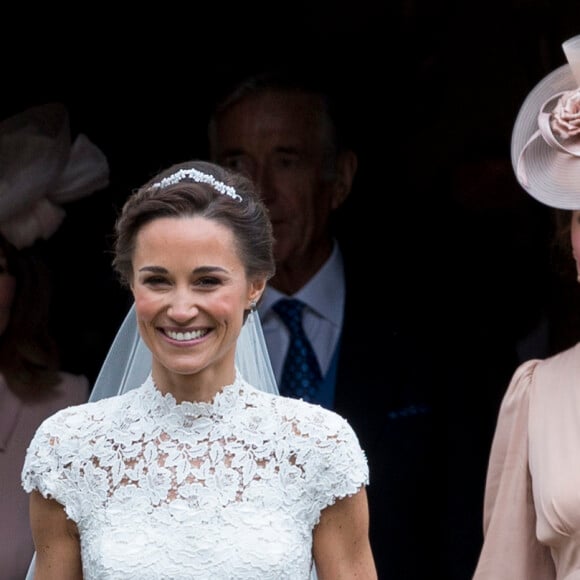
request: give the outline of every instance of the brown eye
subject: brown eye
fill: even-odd
[[[167,280],[165,277],[158,275],[153,275],[145,278],[143,282],[146,284],[151,285],[156,285],[163,284],[167,282]]]
[[[214,277],[202,277],[204,278],[200,278],[197,282],[197,285],[205,287],[211,287],[219,285],[221,281],[218,278]]]

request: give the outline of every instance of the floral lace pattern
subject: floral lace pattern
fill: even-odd
[[[22,473],[23,488],[28,492],[35,489],[61,503],[80,531],[84,580],[237,579],[308,580],[312,565],[312,530],[319,520],[321,510],[342,497],[356,493],[369,480],[368,464],[354,432],[344,418],[319,406],[258,391],[238,376],[235,382],[219,392],[211,403],[177,403],[173,397],[159,393],[150,376],[141,387],[118,396],[69,408],[56,413],[42,424],[31,441]]]

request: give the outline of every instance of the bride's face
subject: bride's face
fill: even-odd
[[[0,249],[0,335],[4,334],[9,322],[13,302],[16,288],[16,281],[15,276],[8,271],[7,259],[2,249]]]
[[[217,375],[230,376],[234,367],[235,346],[243,321],[244,313],[257,298],[261,290],[259,285],[248,280],[245,270],[236,250],[234,235],[227,227],[213,220],[198,216],[173,218],[159,218],[143,226],[137,236],[133,262],[134,279],[132,285],[139,328],[144,341],[152,352],[155,365],[160,365],[170,372],[185,375],[192,375],[211,367]]]

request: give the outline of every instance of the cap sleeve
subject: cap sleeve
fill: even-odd
[[[54,499],[64,506],[68,516],[77,521],[78,515],[76,506],[78,497],[73,468],[74,459],[78,454],[80,442],[77,437],[71,437],[71,425],[77,423],[74,419],[75,413],[74,408],[68,408],[60,411],[48,418],[39,426],[32,439],[27,451],[21,474],[21,481],[23,489],[28,493],[35,490],[41,493],[44,497]]]
[[[320,511],[332,504],[337,500],[356,493],[365,485],[369,485],[369,470],[366,456],[353,429],[345,419],[336,413],[327,411],[328,416],[326,424],[328,429],[327,439],[318,438],[319,461],[316,468],[317,474],[312,479],[314,486],[313,492],[318,498]]]

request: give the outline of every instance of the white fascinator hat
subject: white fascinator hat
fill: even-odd
[[[62,204],[84,197],[107,186],[109,182],[109,167],[105,155],[84,134],[80,134],[72,141],[68,112],[62,103],[50,103],[27,109],[0,122],[0,234],[18,249],[32,246],[36,240],[47,239],[54,234],[63,221],[65,214]]]
[[[512,164],[520,185],[533,197],[542,203],[551,207],[572,210],[580,210],[580,34],[566,41],[562,45],[568,63],[558,68],[541,80],[528,95],[520,109],[512,132],[511,151]]]

